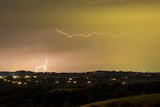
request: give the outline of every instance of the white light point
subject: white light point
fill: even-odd
[[[92,83],[90,82],[92,81],[87,81],[88,84]]]

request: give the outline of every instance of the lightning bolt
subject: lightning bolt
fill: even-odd
[[[43,68],[45,72],[46,70],[47,72],[47,68],[48,60],[46,54],[45,57],[45,64],[43,65],[41,65],[37,67],[36,68],[35,70],[37,73],[39,68]]]
[[[85,35],[83,34],[69,34],[63,31],[56,28],[55,29],[57,33],[58,31],[58,33],[66,36],[67,37],[71,38],[77,36],[85,37],[89,37],[95,35],[110,35],[114,37],[120,37],[125,34],[127,33],[131,33],[129,32],[122,32],[118,34],[113,33],[109,33],[105,34],[106,33],[93,32]]]
[[[58,33],[66,36],[70,38],[74,37],[75,36],[90,37],[90,36],[95,34],[100,35],[105,35],[103,33],[95,32],[90,33],[86,35],[82,34],[73,34],[69,35],[69,34],[55,28],[55,29]]]

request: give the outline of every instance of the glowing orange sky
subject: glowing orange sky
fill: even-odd
[[[0,71],[8,70],[13,71],[22,69],[35,71],[35,67],[45,64],[45,54],[47,54],[48,62],[47,67],[48,71],[83,71],[103,69],[106,70],[122,70],[145,71],[159,71],[160,69],[160,30],[160,2],[157,0],[58,0],[13,0],[15,1],[7,0],[1,0],[0,3],[0,65]],[[69,35],[77,35],[70,38],[63,34],[56,31],[55,28]],[[99,32],[87,37],[84,36],[94,32]],[[114,34],[122,34],[119,36],[114,36]],[[39,70],[43,72],[43,68]]]

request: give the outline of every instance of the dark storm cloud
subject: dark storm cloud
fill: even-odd
[[[135,4],[142,3],[147,3],[160,2],[159,0],[34,0],[32,1],[36,1],[51,2],[65,2],[80,3],[107,3],[104,5],[110,4],[108,5],[115,4],[120,4],[118,5],[124,4],[137,3]]]
[[[56,38],[51,41],[51,35],[49,31],[48,33],[48,30],[58,25],[58,27],[60,26],[64,26],[69,28],[70,26],[74,26],[77,22],[77,21],[71,18],[66,13],[66,11],[72,15],[72,10],[76,9],[74,8],[80,9],[86,7],[84,8],[89,8],[93,6],[95,7],[108,6],[115,6],[119,5],[120,6],[123,4],[131,4],[136,3],[134,4],[145,3],[153,3],[160,2],[159,0],[0,0],[0,46],[7,47],[22,46],[35,45],[41,43],[50,47],[66,49],[71,48],[71,49],[76,47],[83,47],[82,44],[87,44],[87,41],[81,40],[78,37],[79,41],[75,39],[67,41],[63,38],[56,37],[54,36],[58,34],[52,34],[52,36]],[[73,23],[71,22],[75,23],[74,25],[70,24],[69,26],[69,23]],[[66,45],[62,46],[61,43]]]
[[[0,20],[0,47],[3,48],[25,47],[28,46],[35,46],[40,44],[46,47],[52,51],[57,50],[71,50],[76,48],[77,49],[83,47],[81,44],[85,45],[83,44],[90,43],[83,40],[82,44],[78,42],[81,40],[77,40],[71,39],[73,40],[68,40],[66,41],[63,36],[62,38],[54,35],[57,35],[55,34],[51,34],[48,30],[54,27],[60,23],[64,23],[58,20],[60,17],[56,17],[56,15],[60,15],[61,16],[61,13],[59,14],[55,13],[61,10],[62,7],[62,15],[64,13],[63,10],[63,6],[69,1],[60,0],[62,1],[52,0],[45,0],[47,1],[39,0],[13,0],[15,1],[9,0],[0,0],[0,11],[1,15]],[[53,3],[59,2],[63,4],[61,4],[57,5]],[[60,5],[60,9],[57,11],[57,7],[58,9]]]

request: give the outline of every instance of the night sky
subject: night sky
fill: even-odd
[[[45,64],[45,55],[48,61],[47,71],[65,72],[96,70],[116,70],[149,71],[160,71],[160,0],[0,0],[0,71],[30,70],[35,71],[36,67]],[[44,71],[42,67],[38,71]]]

